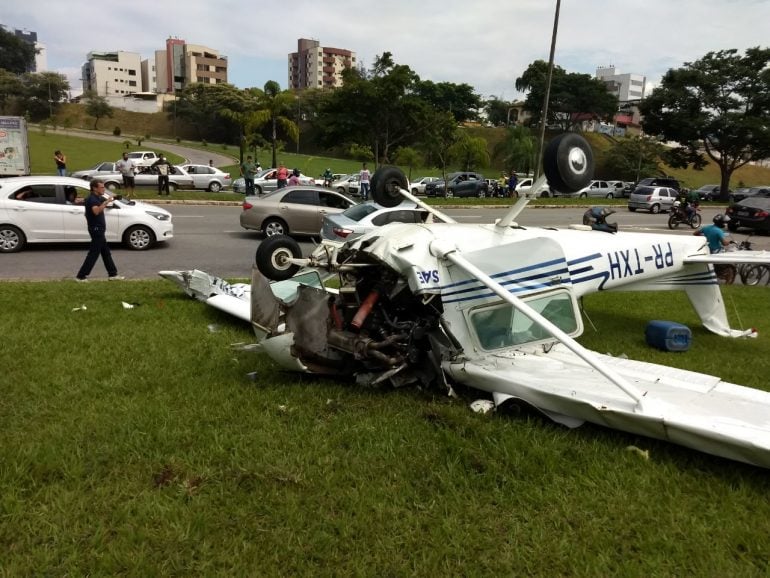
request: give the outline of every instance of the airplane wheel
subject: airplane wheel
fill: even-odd
[[[291,237],[284,235],[274,235],[263,240],[258,247],[256,254],[256,264],[260,272],[269,279],[279,281],[290,278],[301,268],[297,265],[286,262],[290,258],[302,258],[302,253],[299,244]]]
[[[402,189],[409,190],[409,183],[404,174],[398,167],[386,165],[376,170],[371,179],[371,189],[372,197],[375,202],[385,207],[394,207],[401,203],[404,199],[398,190]]]
[[[543,167],[550,186],[566,193],[575,192],[587,186],[592,179],[594,168],[593,154],[589,144],[582,136],[574,133],[563,133],[550,141],[544,152]]]

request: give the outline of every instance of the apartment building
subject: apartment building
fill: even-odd
[[[34,60],[27,72],[42,72],[47,71],[47,61],[46,48],[44,44],[38,42],[38,37],[36,32],[32,31],[16,29],[8,25],[0,24],[4,30],[31,45],[35,48],[36,52]]]
[[[106,97],[111,100],[123,98],[143,91],[141,75],[141,57],[138,53],[121,51],[115,52],[90,52],[87,56],[87,61],[81,66],[83,91],[91,91],[100,96]]]
[[[288,85],[290,89],[297,89],[314,88],[329,89],[342,86],[342,72],[346,69],[356,65],[356,53],[349,50],[329,47],[321,47],[319,40],[303,39],[298,39],[298,51],[288,55]]]
[[[642,100],[644,95],[646,80],[645,76],[637,74],[620,74],[616,73],[615,67],[611,65],[604,67],[598,67],[596,71],[596,77],[606,83],[608,87],[608,91],[616,95],[621,104]]]
[[[177,38],[167,38],[165,50],[155,52],[155,91],[159,93],[174,93],[193,83],[216,84],[227,82],[227,58],[217,51],[207,47],[199,45],[187,44],[185,40]]]

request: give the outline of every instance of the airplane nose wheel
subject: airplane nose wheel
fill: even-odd
[[[404,199],[400,194],[399,189],[403,189],[408,190],[409,184],[404,174],[398,167],[386,165],[377,169],[371,179],[371,185],[372,197],[376,203],[385,207],[393,207],[401,203]]]
[[[302,258],[301,248],[298,243],[291,237],[284,235],[276,235],[265,238],[260,244],[256,253],[256,265],[260,272],[269,279],[276,281],[288,279],[301,269],[298,265],[288,262],[289,258]]]

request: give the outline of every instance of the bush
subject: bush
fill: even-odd
[[[176,138],[176,142],[179,143],[181,142],[181,137],[177,136]]]
[[[144,137],[137,137],[137,146],[141,146],[144,139],[142,138]]]
[[[131,142],[130,140],[126,140],[124,141],[123,142],[124,148],[129,149],[131,146]]]
[[[150,140],[151,139],[151,135],[149,133],[144,136],[145,141],[146,140]]]
[[[113,130],[113,135],[116,136],[120,136],[121,134],[121,130],[119,126],[115,126]]]
[[[223,150],[228,150],[228,145],[225,143],[224,143],[221,145]]]
[[[204,139],[203,138],[201,142],[202,146],[207,147],[208,145],[207,141]]]

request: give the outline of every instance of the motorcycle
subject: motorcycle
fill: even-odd
[[[668,225],[669,229],[673,229],[677,228],[679,224],[688,224],[692,229],[696,229],[701,226],[702,220],[700,213],[699,215],[700,207],[695,204],[693,213],[688,215],[686,208],[682,206],[679,201],[675,201],[672,208],[668,221]]]

